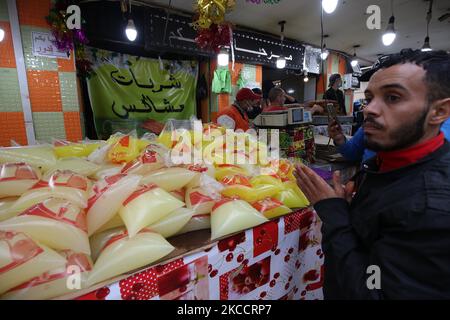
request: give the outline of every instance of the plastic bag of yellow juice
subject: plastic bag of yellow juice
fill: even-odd
[[[193,209],[188,209],[183,207],[175,210],[168,215],[162,219],[153,224],[148,226],[148,229],[163,236],[164,238],[168,238],[174,235],[182,229],[189,221],[193,215]]]
[[[148,265],[162,258],[172,252],[175,248],[160,235],[156,233],[144,229],[131,239],[125,231],[110,238],[103,247],[94,265],[93,270],[89,273],[88,285],[92,285],[99,282]]]
[[[108,143],[112,145],[108,152],[108,158],[110,162],[115,163],[125,163],[129,162],[133,160],[139,156],[139,152],[138,139],[130,135],[117,134],[109,138]]]
[[[0,165],[0,198],[19,196],[32,187],[40,180],[41,176],[41,172],[29,165],[24,163],[9,163]]]
[[[273,198],[267,198],[256,202],[252,204],[253,207],[261,213],[267,218],[270,219],[278,217],[286,214],[292,212],[292,210],[290,209],[281,202]]]
[[[0,223],[0,230],[22,232],[28,235],[38,242],[56,250],[71,250],[83,253],[90,254],[90,250],[89,241],[87,233],[86,216],[85,210],[75,206],[66,200],[51,198],[31,207],[18,215]]]
[[[265,217],[248,203],[242,200],[230,199],[224,199],[216,203],[211,214],[211,239],[216,239],[227,235],[259,225],[268,221]]]
[[[190,165],[186,166],[186,169],[197,173],[191,181],[186,186],[187,188],[191,188],[200,186],[201,182],[202,175],[207,175],[210,177],[214,178],[215,169],[214,166],[205,164],[199,164],[195,165]]]
[[[125,227],[125,225],[120,215],[117,212],[117,215],[116,213],[112,219],[111,219],[95,232],[94,235],[101,233],[108,230],[114,229],[120,227]]]
[[[17,201],[18,197],[9,197],[11,198],[6,198],[0,199],[0,222],[8,219],[13,217],[17,215],[22,211],[18,210],[12,210],[12,207],[16,201]]]
[[[100,180],[105,178],[109,176],[113,176],[121,173],[122,170],[125,165],[126,164],[104,164],[100,166],[99,170],[92,175],[90,177],[95,180]]]
[[[80,158],[65,158],[57,161],[56,165],[48,170],[45,174],[47,176],[52,174],[57,171],[63,171],[68,170],[84,176],[91,176],[95,174],[101,167],[98,165],[87,160]]]
[[[80,158],[87,157],[93,152],[104,144],[104,141],[97,142],[93,142],[89,141],[84,143],[74,143],[66,142],[60,143],[62,142],[55,143],[54,152],[58,158],[67,158],[76,157]]]
[[[141,177],[137,175],[131,175],[120,174],[107,177],[96,182],[91,189],[87,210],[88,235],[92,235],[117,214],[123,203],[137,188],[140,182]]]
[[[130,173],[134,174],[145,175],[162,168],[165,167],[165,156],[169,154],[169,149],[168,149],[161,145],[154,144],[152,143],[147,146],[141,154],[137,158],[132,161],[127,163],[122,169],[121,173]]]
[[[248,176],[249,172],[243,168],[237,165],[225,164],[221,164],[216,166],[215,175],[216,180],[220,181],[224,178],[228,176],[236,176],[234,175]]]
[[[185,203],[186,201],[186,207],[194,210],[194,215],[210,214],[214,205],[216,201],[212,196],[209,191],[201,187],[194,188],[189,188],[186,193]]]
[[[181,188],[183,189],[176,190],[169,192],[169,193],[177,199],[183,202],[185,201],[186,191],[186,189],[185,188]]]
[[[161,188],[167,191],[172,191],[180,189],[186,186],[198,173],[193,171],[188,170],[184,168],[178,167],[169,168],[161,169],[144,176],[142,179],[142,184],[155,184]]]
[[[184,206],[184,202],[180,201],[167,192],[155,185],[142,185],[135,191],[124,201],[119,213],[127,228],[128,233],[130,237],[133,237],[142,229],[151,224],[156,222],[165,217],[174,210]]]
[[[50,197],[59,198],[68,200],[78,207],[85,208],[87,207],[88,191],[91,185],[89,179],[84,176],[75,173],[71,171],[57,171],[49,176],[44,177],[29,190],[22,195],[15,203],[11,209],[17,209],[24,210]]]
[[[92,259],[87,255],[82,253],[78,253],[68,250],[58,252],[66,261],[65,265],[53,268],[49,271],[42,274],[10,290],[0,297],[1,299],[8,300],[42,300],[56,298],[74,292],[74,289],[80,288],[84,288],[88,273],[92,270],[93,266]],[[75,274],[79,275],[79,277],[68,278]],[[69,285],[74,287],[72,289]]]
[[[279,187],[280,189],[284,189],[284,187],[283,183],[279,178],[275,176],[265,175],[259,175],[250,179],[250,183],[252,186],[263,185],[273,185]]]
[[[278,200],[288,207],[291,208],[301,208],[308,207],[310,203],[309,202],[303,193],[294,181],[288,181],[284,183],[285,189],[274,196],[274,198]]]
[[[192,216],[192,217],[185,226],[176,233],[176,235],[180,235],[186,233],[201,230],[210,229],[211,227],[211,218],[210,214],[199,214],[201,215],[196,215]]]
[[[225,177],[221,182],[227,186],[221,192],[223,196],[231,198],[236,197],[251,203],[273,196],[282,190],[280,186],[268,184],[259,184],[252,186],[250,182],[246,177],[237,175],[232,177]]]
[[[26,163],[32,166],[40,169],[45,171],[56,164],[56,157],[53,151],[53,147],[50,145],[39,145],[38,146],[16,147],[0,148],[0,163]]]
[[[8,232],[0,231],[0,295],[15,287],[29,280],[55,268],[64,266],[66,261],[61,255],[49,248],[36,242],[24,233],[16,232]]]
[[[94,262],[95,262],[100,254],[100,253],[108,241],[119,235],[122,235],[126,230],[125,226],[121,226],[123,227],[118,227],[107,230],[102,231],[96,233],[90,237],[91,256]]]

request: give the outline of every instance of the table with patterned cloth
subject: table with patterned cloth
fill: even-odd
[[[321,223],[316,213],[311,209],[301,209],[283,217],[212,243],[202,249],[146,269],[105,286],[98,288],[89,293],[74,298],[82,300],[146,300],[150,299],[163,300],[274,300],[282,299],[301,300],[322,299],[323,267],[323,254],[321,248]],[[210,231],[204,231],[207,235]]]

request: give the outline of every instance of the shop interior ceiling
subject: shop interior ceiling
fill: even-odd
[[[381,37],[386,28],[391,12],[391,0],[340,0],[337,9],[331,14],[324,13],[324,33],[329,36],[325,41],[328,48],[352,54],[354,45],[360,45],[356,52],[360,60],[360,65],[368,65],[377,59],[377,55],[386,54],[397,52],[404,48],[421,48],[426,34],[426,14],[429,4],[429,0],[394,0],[395,27],[397,31],[397,38],[391,46],[386,47],[382,44]],[[305,42],[320,47],[321,32],[320,27],[321,0],[280,0],[278,4],[264,4],[264,0],[257,4],[244,0],[236,0],[236,5],[234,10],[226,16],[227,20],[238,25],[273,34],[277,34],[279,30],[278,22],[286,19],[285,35],[289,38]],[[434,0],[432,18],[429,31],[431,45],[433,49],[450,50],[450,18],[444,19],[450,12],[450,0]],[[168,7],[169,2],[172,8],[192,13],[196,1],[186,0],[140,0],[132,2]],[[381,10],[381,30],[369,30],[365,24],[369,16],[366,12],[369,5],[378,5]]]

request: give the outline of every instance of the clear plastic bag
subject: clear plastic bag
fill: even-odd
[[[267,198],[256,202],[251,205],[267,218],[270,219],[285,215],[293,211],[281,202],[273,198]]]
[[[136,190],[140,182],[141,177],[137,175],[130,175],[118,174],[120,175],[110,176],[98,181],[93,185],[88,202],[87,214],[88,228],[88,235],[92,235],[99,229],[116,215],[121,207],[123,202]]]
[[[90,254],[90,250],[89,241],[87,233],[86,214],[85,210],[78,207],[66,200],[51,198],[29,208],[19,215],[2,222],[0,222],[0,230],[5,231],[23,232],[31,237],[38,242],[56,250],[71,250],[82,253]]]
[[[13,206],[13,209],[24,210],[50,197],[59,198],[68,200],[78,207],[85,208],[87,207],[88,194],[91,183],[89,179],[84,176],[78,174],[71,171],[57,171],[49,176],[45,176],[29,190],[20,197]]]
[[[158,170],[148,175],[144,176],[142,180],[142,184],[154,184],[167,191],[172,191],[180,189],[186,186],[198,173],[193,171],[188,170],[184,168],[178,167],[172,167]]]
[[[145,185],[140,187],[135,191],[124,201],[119,213],[127,228],[128,233],[130,237],[134,237],[138,232],[147,226],[164,218],[174,210],[184,206],[184,202],[180,201],[167,192],[155,185]]]
[[[53,147],[50,145],[38,145],[36,146],[16,147],[0,148],[0,163],[26,163],[41,170],[45,171],[47,170],[56,164],[56,157],[53,151]]]
[[[175,249],[172,245],[159,234],[144,229],[138,233],[135,237],[130,238],[125,231],[110,238],[103,247],[96,261],[93,269],[88,278],[88,284],[92,285],[119,275],[132,271],[150,264],[166,256]]]
[[[55,268],[61,267],[65,266],[66,260],[56,252],[45,246],[39,244],[23,233],[17,232],[8,232],[0,231],[0,295],[19,285]]]
[[[254,227],[268,221],[265,217],[248,203],[242,200],[230,199],[223,199],[214,205],[211,215],[211,236],[212,240],[246,229]]]
[[[8,291],[8,292],[1,296],[1,299],[8,300],[40,300],[56,298],[72,292],[77,289],[85,288],[85,283],[90,270],[91,271],[93,267],[93,263],[91,259],[88,255],[67,250],[68,251],[58,251],[59,254],[66,259],[65,265],[60,267],[56,267],[51,270],[40,275]],[[76,273],[80,276],[79,281],[70,279],[69,277]],[[71,287],[68,286],[69,283]]]
[[[25,163],[9,163],[0,165],[0,198],[19,196],[32,187],[39,181],[41,177],[41,173],[40,171]]]
[[[168,215],[164,218],[149,226],[148,225],[148,229],[163,236],[164,238],[168,238],[176,234],[189,222],[192,217],[194,213],[192,209],[180,208],[175,210]]]

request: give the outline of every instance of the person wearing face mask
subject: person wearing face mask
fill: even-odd
[[[342,79],[340,75],[338,74],[333,74],[330,76],[329,83],[329,88],[325,93],[323,99],[328,100],[332,100],[337,102],[340,110],[336,110],[337,114],[342,115],[346,115],[345,100],[343,91],[339,89],[342,85]]]
[[[253,93],[254,93],[261,96],[261,98],[260,103],[256,106],[247,111],[247,114],[250,120],[251,120],[255,119],[258,115],[262,113],[262,111],[267,105],[266,101],[263,97],[263,93],[261,89],[257,88],[254,88],[252,89]]]
[[[226,128],[235,130],[240,129],[246,131],[250,128],[249,119],[247,112],[259,106],[261,102],[261,95],[254,93],[251,89],[247,88],[241,88],[237,93],[235,102],[229,107],[219,112],[217,120],[217,124]]]

